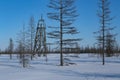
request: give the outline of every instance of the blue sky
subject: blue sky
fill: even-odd
[[[29,19],[32,14],[35,18],[35,22],[37,23],[37,22],[40,17],[42,13],[45,19],[46,23],[47,26],[52,25],[57,23],[55,22],[54,22],[47,18],[47,12],[50,12],[49,8],[47,8],[47,4],[49,3],[49,0],[0,0],[0,47],[1,49],[5,49],[8,45],[9,41],[9,38],[13,38],[13,39],[16,44],[17,33],[22,29],[23,25],[24,22],[27,28],[29,20]],[[92,46],[96,41],[93,32],[97,31],[99,28],[99,19],[97,15],[98,5],[97,6],[98,0],[75,0],[76,2],[75,4],[77,8],[79,16],[76,20],[73,25],[77,26],[77,28],[80,32],[79,37],[83,39],[81,42],[81,46],[85,46],[88,45]],[[115,16],[115,18],[112,22],[112,25],[118,27],[112,32],[117,33],[118,33],[117,38],[118,43],[120,44],[120,24],[120,0],[109,0],[111,3],[111,7],[110,5],[111,12],[112,10],[111,16]]]

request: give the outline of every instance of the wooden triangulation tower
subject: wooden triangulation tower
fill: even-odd
[[[37,55],[38,54],[39,57],[42,53],[45,57],[46,53],[46,25],[44,20],[41,15],[41,19],[38,21],[36,34],[35,39],[34,47],[34,51]]]

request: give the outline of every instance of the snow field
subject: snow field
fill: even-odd
[[[64,66],[59,66],[59,55],[57,54],[51,54],[49,55],[48,56],[48,62],[46,62],[44,57],[38,57],[33,59],[33,61],[30,61],[30,66],[27,68],[22,68],[22,67],[19,62],[19,61],[16,57],[16,55],[15,54],[12,60],[9,59],[9,55],[1,55],[0,58],[0,80],[120,80],[120,58],[114,57],[104,59],[107,61],[103,67],[101,60],[103,60],[99,57],[94,56],[90,56],[87,54],[80,54],[79,57],[72,57],[68,56],[65,58],[69,58],[70,62],[75,63],[74,65]],[[65,54],[64,56],[66,56]]]

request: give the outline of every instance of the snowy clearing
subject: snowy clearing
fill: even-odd
[[[30,61],[30,66],[27,68],[22,68],[19,62],[19,60],[17,60],[15,54],[12,60],[9,59],[9,55],[1,55],[0,58],[0,80],[120,80],[120,59],[118,56],[118,58],[116,57],[106,58],[106,62],[104,66],[102,65],[101,61],[102,59],[100,57],[90,56],[87,54],[80,54],[79,57],[66,57],[69,58],[69,62],[75,63],[74,65],[64,66],[63,67],[59,66],[59,55],[55,54],[52,54],[48,55],[48,62],[46,62],[44,57],[40,57],[36,58],[32,61]]]

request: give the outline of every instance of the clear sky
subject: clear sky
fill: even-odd
[[[36,24],[42,13],[45,19],[46,23],[47,26],[51,25],[56,24],[56,22],[52,22],[51,20],[47,18],[47,12],[50,12],[49,7],[48,9],[47,5],[49,2],[49,0],[0,0],[0,47],[2,50],[6,48],[7,47],[9,42],[9,38],[13,38],[15,44],[17,36],[17,32],[18,34],[21,29],[22,29],[23,25],[24,22],[27,27],[28,25],[30,16],[34,15],[35,19]],[[98,5],[98,0],[75,0],[76,2],[75,4],[77,8],[79,16],[74,23],[74,24],[80,32],[79,37],[83,39],[81,42],[81,46],[85,46],[88,45],[92,46],[96,41],[93,32],[98,31],[99,27],[99,19],[97,15]],[[111,16],[115,16],[115,18],[112,22],[112,25],[117,27],[114,31],[114,33],[118,33],[117,38],[118,43],[120,44],[120,30],[120,0],[110,0],[111,4],[110,8],[112,13],[111,12]]]

